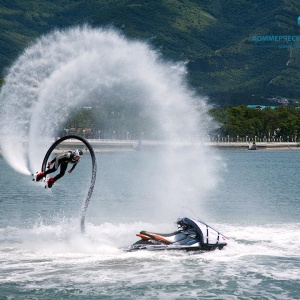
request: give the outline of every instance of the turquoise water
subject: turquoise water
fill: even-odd
[[[179,201],[165,198],[163,187],[169,180],[162,175],[164,170],[160,166],[160,152],[97,153],[98,171],[96,184],[86,219],[86,235],[81,235],[79,222],[82,202],[89,184],[91,169],[91,161],[86,155],[72,174],[66,174],[52,189],[44,190],[43,185],[31,181],[30,177],[15,172],[0,158],[1,217],[0,222],[0,299],[300,299],[300,256],[298,251],[300,244],[300,208],[299,187],[300,151],[279,150],[237,151],[219,151],[222,167],[219,172],[222,180],[197,202],[189,200],[190,189],[185,199]],[[190,254],[178,252],[163,252],[155,253],[143,252],[129,253],[122,251],[138,239],[134,235],[141,230],[172,231],[176,228],[174,222],[182,213],[205,221],[228,237],[229,243],[225,250],[201,254]],[[201,176],[199,186],[203,185]]]

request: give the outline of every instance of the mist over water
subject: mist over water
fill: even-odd
[[[62,127],[74,109],[93,102],[105,103],[113,99],[115,103],[122,102],[133,102],[144,107],[150,115],[161,136],[168,140],[178,141],[184,138],[203,138],[206,134],[206,128],[213,126],[206,113],[208,108],[204,99],[196,96],[193,90],[188,87],[186,80],[186,69],[184,63],[176,63],[163,60],[159,53],[153,50],[147,43],[128,39],[114,29],[93,29],[87,26],[53,32],[40,38],[19,57],[9,70],[0,94],[1,103],[0,134],[1,149],[6,160],[16,171],[26,174],[39,170],[45,153],[54,140],[56,134]],[[160,170],[165,194],[170,198],[188,198],[196,201],[216,184],[219,163],[216,154],[201,147],[186,155],[179,151],[168,149],[160,158]]]

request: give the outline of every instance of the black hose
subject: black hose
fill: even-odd
[[[47,163],[50,156],[54,149],[62,142],[68,139],[76,139],[81,141],[85,144],[89,151],[92,159],[92,173],[90,186],[87,194],[84,200],[81,215],[81,222],[80,220],[81,228],[81,232],[84,233],[85,231],[85,217],[86,213],[93,191],[96,178],[97,168],[97,164],[94,151],[92,147],[89,142],[85,139],[79,136],[75,135],[67,135],[55,141],[52,145],[48,150],[44,158],[42,165],[41,171],[45,173],[46,169]]]

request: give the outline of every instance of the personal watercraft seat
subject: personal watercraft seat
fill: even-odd
[[[216,249],[221,249],[228,244],[226,237],[205,223],[191,218],[184,217],[178,219],[177,223],[179,230],[168,234],[143,231],[136,235],[141,238],[130,247],[129,251],[144,250],[154,251],[169,250],[201,251],[212,251]]]
[[[135,235],[145,240],[154,239],[159,240],[167,244],[171,244],[185,239],[186,238],[186,234],[185,234],[180,230],[175,232],[167,234],[149,232],[147,231],[142,231],[138,234]]]

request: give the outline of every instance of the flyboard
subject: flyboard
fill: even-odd
[[[81,141],[86,147],[89,151],[90,155],[92,159],[92,173],[90,185],[86,196],[84,200],[83,205],[81,216],[81,230],[83,234],[85,231],[85,217],[86,213],[93,191],[96,178],[97,168],[97,164],[95,154],[93,149],[91,145],[87,140],[82,137],[75,135],[67,135],[61,138],[60,138],[54,142],[48,150],[45,156],[42,164],[41,171],[36,173],[37,174],[32,174],[33,178],[32,180],[34,181],[38,181],[36,177],[39,173],[47,171],[46,170],[46,168],[48,160],[54,149],[61,143],[66,140],[71,139],[75,139]],[[44,180],[43,178],[45,184],[45,188],[50,187],[50,183],[53,178],[47,178],[47,175]],[[53,181],[51,185],[52,187],[53,183]]]
[[[42,181],[44,183],[44,187],[45,189],[50,188],[51,188],[53,184],[51,185],[49,185],[49,179],[52,179],[48,176],[46,176],[41,179],[38,178],[38,175],[42,172],[37,172],[34,174],[32,174],[32,181],[37,181],[35,182]]]

